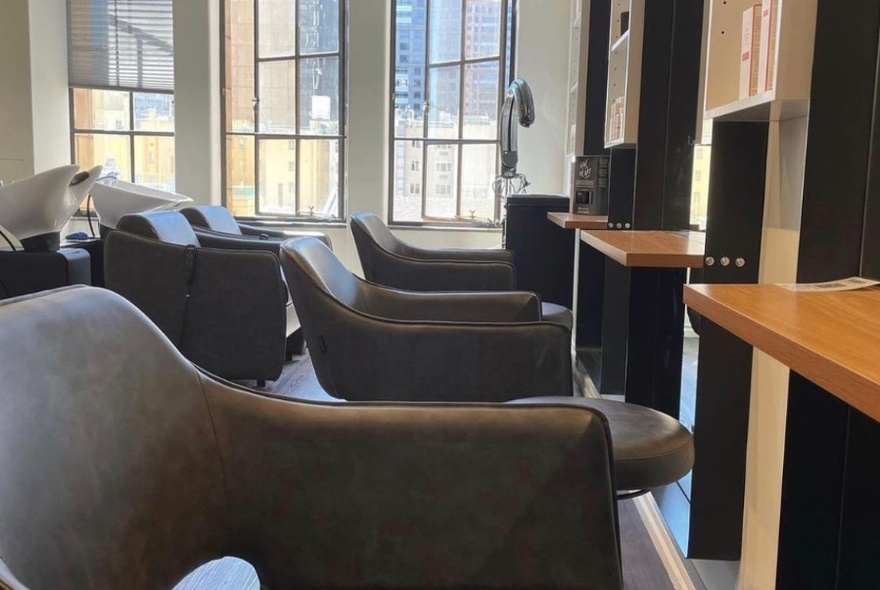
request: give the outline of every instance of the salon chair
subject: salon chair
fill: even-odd
[[[73,287],[0,302],[0,557],[0,588],[15,590],[169,589],[200,564],[229,555],[246,560],[255,568],[262,588],[276,590],[299,588],[398,588],[622,589],[607,424],[598,411],[562,406],[463,404],[324,404],[292,401],[220,382],[188,363],[161,331],[130,303],[107,290]]]
[[[280,375],[285,358],[295,351],[289,350],[288,342],[300,326],[280,269],[279,260],[271,245],[264,242],[238,243],[231,247],[205,247],[182,214],[176,211],[156,211],[123,216],[105,239],[105,286],[122,295],[141,309],[190,360],[207,371],[224,378],[237,379],[275,380]]]
[[[410,292],[386,288],[353,276],[324,244],[313,238],[300,238],[283,243],[281,260],[320,385],[331,396],[351,401],[380,400],[433,401],[503,401],[535,395],[573,395],[569,330],[558,324],[541,320],[540,302],[536,294],[521,292],[464,292],[444,293]]]
[[[255,240],[260,240],[274,245],[277,254],[277,249],[283,241],[297,237],[314,237],[322,241],[332,249],[330,238],[322,232],[314,231],[290,231],[266,228],[239,223],[228,209],[222,206],[208,206],[202,205],[185,207],[179,210],[189,222],[202,243],[210,247],[235,247],[240,244],[246,244]],[[231,236],[235,241],[228,245],[228,240]]]
[[[516,279],[512,252],[502,249],[428,249],[416,247],[398,239],[377,215],[367,212],[352,214],[350,225],[365,277],[369,281],[388,287],[413,291],[511,291],[516,289]],[[569,309],[553,303],[541,302],[542,318],[548,321],[561,324],[570,330],[572,326],[572,315]]]
[[[282,247],[282,264],[303,324],[303,329],[319,384],[332,396],[348,400],[466,401],[569,405],[599,411],[608,416],[614,449],[614,468],[620,497],[629,497],[679,480],[692,468],[694,459],[693,436],[675,419],[655,410],[618,401],[573,397],[569,330],[555,323],[542,321],[538,297],[530,292],[409,292],[381,287],[360,279],[347,270],[327,247],[312,238],[287,241]]]

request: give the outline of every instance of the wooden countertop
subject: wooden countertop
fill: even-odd
[[[860,411],[880,422],[880,296],[880,287],[838,292],[795,292],[776,285],[689,285],[684,288],[684,302],[707,318],[759,349],[767,353]]]
[[[587,215],[557,212],[548,212],[547,216],[550,221],[559,226],[565,229],[600,229],[607,228],[608,217],[604,215]]]
[[[633,267],[698,268],[702,267],[705,247],[705,234],[699,232],[681,231],[644,231],[640,230],[626,231],[602,230],[591,230],[582,233],[581,239],[607,256],[624,266]]]

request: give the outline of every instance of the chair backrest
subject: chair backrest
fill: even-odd
[[[118,588],[139,589],[169,587],[199,564],[225,554],[227,500],[211,419],[196,369],[176,351],[153,324],[121,297],[103,289],[75,287],[6,301],[0,304],[0,448],[0,588],[8,578],[3,575],[3,564],[30,588]]]
[[[191,206],[180,209],[180,213],[187,219],[192,226],[205,228],[214,231],[238,235],[242,234],[241,230],[233,215],[229,210],[222,206]]]
[[[317,238],[305,237],[285,242],[283,249],[289,256],[282,256],[282,267],[286,276],[290,278],[289,271],[310,279],[311,284],[346,306],[368,313],[362,284],[341,262],[327,245]]]
[[[167,243],[185,246],[199,246],[199,241],[189,222],[179,211],[153,211],[126,215],[118,221],[117,229],[125,231]]]
[[[365,278],[370,281],[377,281],[381,273],[380,267],[382,263],[381,258],[386,253],[405,255],[407,251],[407,245],[395,237],[390,230],[378,216],[369,212],[359,212],[351,215],[350,226]]]

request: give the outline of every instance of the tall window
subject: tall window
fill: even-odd
[[[392,138],[390,218],[393,223],[423,223],[446,222],[483,225],[500,219],[499,205],[491,185],[499,169],[498,116],[504,93],[511,78],[511,43],[515,0],[395,0],[391,93],[394,103]]]
[[[162,189],[174,190],[173,28],[172,0],[68,0],[68,50],[71,114],[71,140],[75,162],[83,167],[103,164],[105,174],[114,173],[121,179]]]
[[[224,204],[238,216],[279,217],[305,221],[341,218],[343,205],[345,39],[345,0],[225,0],[224,69]]]

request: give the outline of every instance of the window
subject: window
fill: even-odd
[[[398,79],[404,78],[408,84],[391,88],[394,99],[394,119],[391,131],[392,150],[390,178],[395,179],[390,196],[390,220],[394,223],[460,222],[465,223],[498,221],[502,211],[490,187],[499,170],[498,116],[504,93],[511,79],[510,54],[515,0],[395,0],[393,6],[393,30],[392,65]],[[432,188],[423,194],[414,192],[416,184]]]
[[[238,216],[277,217],[301,220],[311,218],[338,219],[342,217],[343,164],[344,160],[345,0],[224,0],[223,70],[224,204]],[[240,160],[247,162],[243,171],[229,164]]]
[[[114,173],[121,179],[171,191],[175,189],[174,146],[173,54],[172,0],[68,0],[68,71],[70,87],[71,142],[74,161],[85,169],[101,163],[105,174]]]

